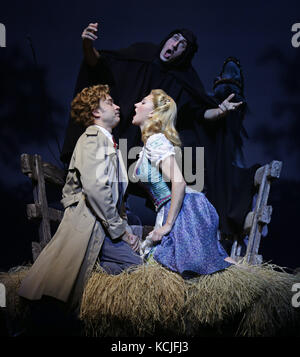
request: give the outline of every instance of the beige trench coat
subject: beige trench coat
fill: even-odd
[[[65,185],[63,189],[63,196],[62,203],[65,209],[64,216],[54,236],[38,257],[22,282],[18,292],[20,296],[33,300],[39,300],[44,294],[69,303],[72,307],[78,307],[85,285],[98,256],[105,237],[105,229],[111,239],[117,239],[124,233],[125,229],[131,230],[126,221],[126,216],[123,202],[121,213],[117,211],[116,205],[118,198],[117,163],[117,154],[119,158],[119,177],[122,184],[122,189],[124,194],[128,184],[127,172],[123,162],[121,153],[115,149],[110,141],[97,126],[92,125],[88,127],[79,139],[74,150],[69,167]]]

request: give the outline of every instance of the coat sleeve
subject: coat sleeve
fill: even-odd
[[[103,224],[112,239],[119,238],[125,231],[126,227],[126,223],[120,216],[114,203],[111,188],[107,174],[107,170],[105,156],[104,143],[101,143],[102,140],[98,138],[97,131],[89,130],[87,129],[85,138],[82,143],[80,175],[83,191],[89,204],[97,217]]]
[[[127,202],[127,197],[128,197],[126,193],[124,196],[124,198],[121,206],[121,210],[120,215],[125,222],[126,224],[126,231],[130,233],[133,233],[132,229],[128,223],[128,219],[126,211],[127,211],[126,200]]]

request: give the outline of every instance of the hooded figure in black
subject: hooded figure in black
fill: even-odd
[[[220,230],[227,235],[241,234],[244,219],[251,207],[252,197],[252,186],[254,170],[244,173],[243,180],[249,181],[242,202],[232,202],[231,196],[237,198],[236,192],[232,192],[231,183],[223,181],[224,172],[219,172],[218,161],[227,160],[225,167],[221,164],[222,170],[232,171],[232,162],[226,155],[227,149],[223,147],[224,153],[220,152],[216,140],[221,140],[216,133],[219,125],[218,121],[212,122],[204,119],[204,113],[207,109],[216,108],[221,101],[206,94],[202,83],[191,63],[198,47],[195,35],[187,29],[175,29],[158,46],[150,43],[137,43],[127,48],[116,51],[99,50],[100,57],[96,65],[91,67],[84,60],[81,65],[76,85],[74,96],[85,87],[97,84],[108,84],[112,98],[120,108],[120,123],[114,130],[113,134],[118,139],[127,138],[127,149],[136,146],[142,146],[140,131],[138,127],[132,125],[132,119],[135,113],[134,104],[140,101],[149,94],[152,89],[162,89],[176,101],[178,113],[176,126],[179,132],[183,147],[187,146],[193,148],[194,152],[196,147],[204,147],[205,167],[205,191],[208,198],[215,207],[220,217]],[[183,53],[171,62],[163,62],[160,58],[160,53],[164,45],[174,34],[180,34],[187,40],[187,46]],[[85,129],[70,119],[62,151],[61,160],[68,164],[78,138]],[[215,205],[213,192],[225,193]],[[193,154],[193,168],[197,157]],[[237,177],[239,191],[243,189],[239,184],[239,177]],[[236,203],[235,210],[231,207]],[[218,202],[222,203],[218,209]],[[137,192],[136,186],[133,192]],[[217,156],[216,147],[219,153]],[[130,159],[127,164],[131,164]]]

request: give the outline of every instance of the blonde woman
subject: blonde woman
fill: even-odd
[[[140,127],[144,146],[135,167],[134,175],[138,178],[149,194],[155,206],[157,213],[155,228],[150,234],[154,245],[147,255],[146,260],[152,258],[169,269],[179,273],[185,278],[189,278],[199,274],[210,274],[225,269],[235,262],[229,257],[218,241],[217,234],[219,218],[215,209],[203,193],[188,188],[175,159],[175,147],[181,145],[180,139],[175,127],[177,111],[176,102],[161,89],[154,90],[140,102],[135,105],[135,114],[132,123]]]

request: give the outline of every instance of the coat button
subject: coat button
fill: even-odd
[[[102,223],[106,229],[107,227],[108,229],[109,225],[107,221],[102,221]]]

